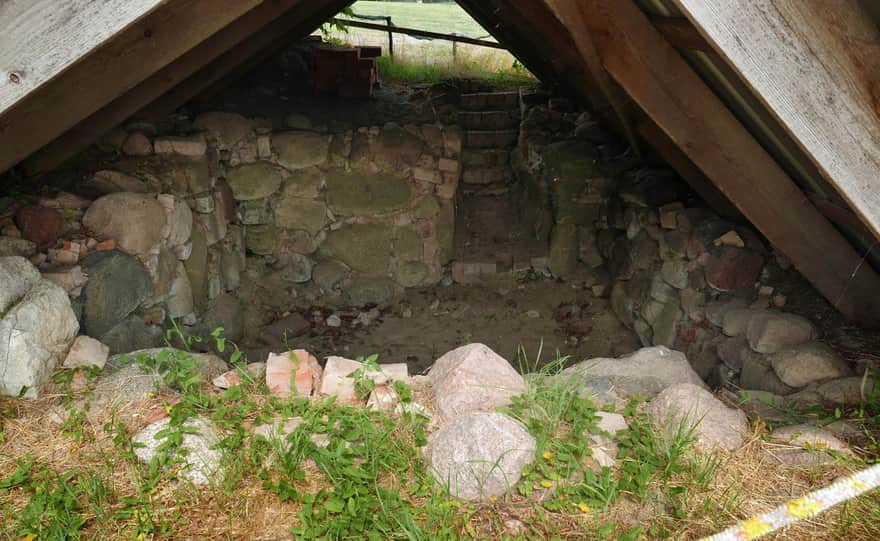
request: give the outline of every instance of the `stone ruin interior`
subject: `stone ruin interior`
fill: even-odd
[[[494,88],[486,82],[466,80],[417,85],[382,81],[368,97],[314,92],[316,41],[308,40],[287,48],[239,78],[161,119],[131,118],[79,157],[34,183],[7,175],[0,198],[0,256],[23,255],[70,296],[80,331],[107,344],[112,354],[177,342],[181,333],[202,339],[193,348],[211,350],[210,334],[219,327],[255,363],[273,352],[304,348],[319,357],[379,354],[380,363],[407,362],[412,373],[423,373],[440,354],[470,342],[483,342],[506,358],[532,364],[568,355],[571,361],[627,355],[643,346],[660,345],[684,352],[695,371],[712,387],[773,393],[810,403],[858,403],[859,377],[873,360],[857,353],[866,335],[843,320],[733,208],[711,208],[669,167],[644,148],[639,155],[570,98],[546,87]],[[0,373],[0,392],[13,395],[45,381],[51,366]],[[56,314],[49,310],[43,316],[47,325]]]

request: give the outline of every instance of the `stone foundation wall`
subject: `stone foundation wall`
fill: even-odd
[[[721,218],[701,202],[671,169],[650,167],[628,154],[585,113],[574,111],[568,102],[536,96],[525,108],[518,147],[512,153],[512,165],[520,183],[522,212],[536,238],[549,242],[548,272],[558,278],[592,282],[594,294],[610,297],[611,308],[624,325],[636,332],[644,346],[662,346],[683,351],[697,373],[710,385],[768,393],[781,404],[783,396],[798,403],[835,405],[858,403],[860,379],[832,348],[820,342],[817,328],[806,318],[782,311],[787,299],[767,283],[790,264],[771,250],[755,229]]]
[[[187,135],[159,135],[153,125],[134,123],[108,134],[100,145],[107,154],[100,169],[55,197],[29,202],[11,202],[3,210],[0,255],[28,256],[46,278],[61,285],[70,295],[84,334],[98,338],[120,352],[158,344],[171,317],[187,326],[187,332],[203,335],[222,325],[230,339],[257,338],[262,328],[290,310],[318,305],[355,306],[384,303],[407,288],[437,284],[452,256],[455,209],[453,203],[460,175],[461,132],[456,126],[395,124],[334,131],[298,114],[286,118],[285,125],[275,128],[231,112],[204,113],[176,131]]]

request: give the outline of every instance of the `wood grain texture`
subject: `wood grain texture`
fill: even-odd
[[[612,76],[685,154],[706,174],[771,242],[794,263],[804,276],[847,318],[874,325],[880,322],[880,299],[875,295],[880,288],[880,278],[841,235],[816,209],[795,184],[653,26],[642,11],[630,0],[583,0],[576,18],[563,21],[567,26],[584,28],[592,34],[604,66]]]
[[[23,168],[28,176],[45,172],[55,167],[93,142],[143,108],[169,92],[173,92],[174,108],[249,57],[281,34],[290,30],[295,22],[307,16],[315,8],[309,8],[307,0],[278,0],[261,4],[207,39],[149,77],[141,83],[85,119],[41,149],[26,161]],[[195,80],[190,80],[199,70],[219,59],[208,76],[203,75]]]
[[[86,55],[155,9],[164,0],[2,0],[0,4],[0,115],[31,92],[51,80]]]
[[[264,0],[232,0],[221,2],[214,0],[165,0],[159,7],[71,66],[60,75],[29,94],[0,117],[0,172],[9,168],[108,103],[168,64],[256,6]]]
[[[706,41],[696,28],[686,19],[682,18],[654,18],[651,22],[672,46],[681,49],[695,50],[714,54],[714,49]]]
[[[681,9],[801,146],[825,178],[856,211],[876,238],[880,240],[880,30],[861,9],[859,3],[848,0],[675,0]]]

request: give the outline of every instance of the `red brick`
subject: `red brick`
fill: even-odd
[[[63,217],[59,212],[53,209],[37,207],[26,207],[19,210],[16,216],[16,223],[22,233],[22,237],[39,245],[45,245],[54,242],[58,237],[60,233],[64,222]]]
[[[764,263],[763,256],[749,250],[725,246],[711,252],[705,268],[705,272],[707,283],[716,290],[723,291],[734,291],[752,288],[759,277]]]

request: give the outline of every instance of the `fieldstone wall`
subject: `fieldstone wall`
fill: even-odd
[[[356,306],[385,303],[406,288],[438,283],[452,254],[455,212],[453,203],[460,174],[461,132],[456,126],[392,124],[346,130],[312,124],[308,117],[295,113],[277,127],[233,113],[213,112],[203,114],[177,130],[187,135],[160,135],[152,124],[132,123],[107,135],[100,145],[112,157],[102,162],[104,167],[54,197],[7,202],[3,209],[0,255],[29,257],[46,278],[67,290],[84,333],[99,339],[116,352],[159,345],[171,318],[187,326],[187,332],[204,335],[221,325],[232,340],[261,338],[267,327],[291,310],[319,305]],[[309,328],[306,321],[295,321],[273,330],[292,336]]]
[[[830,346],[821,343],[816,327],[803,317],[782,311],[787,299],[767,283],[771,269],[790,265],[768,247],[755,229],[720,217],[702,203],[673,171],[665,167],[647,167],[617,145],[587,113],[576,112],[567,101],[536,95],[527,98],[518,145],[510,158],[519,183],[522,213],[535,237],[549,242],[548,273],[563,279],[582,280],[587,276],[596,295],[609,297],[612,310],[626,326],[636,332],[644,346],[664,346],[684,352],[697,374],[710,385],[755,392],[770,401],[834,405],[858,403],[864,383]]]

